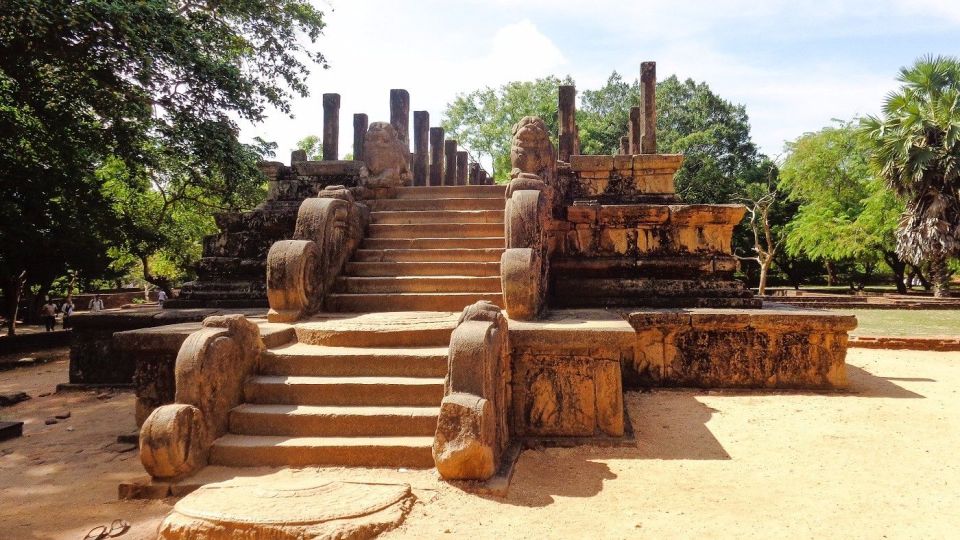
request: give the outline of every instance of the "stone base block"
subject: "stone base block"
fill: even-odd
[[[845,358],[848,332],[856,327],[856,317],[811,310],[787,309],[773,304],[762,310],[672,309],[635,311],[624,315],[638,334],[632,362],[624,364],[624,375],[627,386],[683,386],[688,387],[837,389],[846,387]]]
[[[514,436],[525,438],[620,436],[624,434],[623,394],[621,380],[621,364],[631,352],[634,333],[628,324],[618,315],[600,310],[549,312],[543,321],[509,321],[510,341],[512,352],[512,411]]]

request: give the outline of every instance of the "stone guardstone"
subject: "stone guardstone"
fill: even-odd
[[[370,538],[400,525],[415,500],[409,485],[354,483],[316,479],[275,479],[261,478],[254,482],[241,478],[203,486],[181,499],[159,527],[158,538],[164,540],[213,540],[241,538],[284,539],[361,539]]]

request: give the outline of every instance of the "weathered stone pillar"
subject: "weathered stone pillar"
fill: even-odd
[[[363,161],[364,159],[363,149],[365,136],[368,128],[368,116],[363,113],[359,113],[353,115],[353,127],[354,131],[353,144],[353,161]]]
[[[423,186],[427,185],[427,181],[429,164],[429,115],[428,111],[416,111],[413,113],[414,121],[414,148],[413,171],[413,186]]]
[[[656,106],[656,63],[651,61],[641,63],[641,87],[642,131],[640,153],[647,154],[653,154],[657,153],[656,134],[657,121]]]
[[[457,141],[452,139],[446,139],[444,146],[444,158],[445,164],[443,181],[443,185],[451,186],[455,185],[456,181]]]
[[[409,91],[402,89],[390,89],[390,113],[391,117],[390,122],[396,131],[399,138],[404,145],[409,149],[409,111],[410,100]]]
[[[300,149],[292,151],[291,156],[291,164],[307,161],[308,157],[305,150]]]
[[[467,185],[467,176],[469,163],[468,158],[468,153],[465,151],[459,151],[456,155],[456,185]]]
[[[469,168],[468,185],[478,185],[480,181],[480,163],[472,163]]]
[[[628,125],[628,151],[624,153],[633,154],[641,154],[642,126],[641,115],[641,107],[635,106],[630,109]]]
[[[339,121],[340,95],[335,93],[326,93],[322,95],[323,111],[323,139],[322,143],[323,147],[322,160],[337,160],[339,155],[338,149],[339,135]]]
[[[429,185],[434,186],[438,186],[442,185],[444,162],[444,129],[440,127],[429,128],[430,150]]]
[[[619,154],[624,155],[628,154],[630,150],[629,140],[629,136],[622,136],[620,139],[620,143]]]
[[[570,156],[576,152],[576,148],[577,131],[575,119],[575,103],[576,91],[575,86],[569,85],[560,85],[559,90],[559,154],[558,159],[561,161],[570,162]]]

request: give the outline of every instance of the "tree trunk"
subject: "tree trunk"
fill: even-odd
[[[827,286],[834,286],[836,283],[836,269],[832,261],[827,260],[829,261],[825,261],[825,266],[827,274]]]
[[[142,255],[140,258],[143,269],[143,276],[146,281],[160,288],[166,293],[168,298],[173,298],[172,283],[170,279],[163,276],[155,275],[151,275],[148,258]]]
[[[768,259],[760,262],[760,275],[758,289],[758,294],[761,296],[765,296],[766,292],[766,286],[768,273],[772,260]]]
[[[16,322],[18,314],[20,300],[23,288],[24,280],[26,273],[22,272],[19,276],[8,276],[3,282],[0,288],[3,292],[6,304],[4,312],[7,318],[6,324],[8,336],[13,336],[16,332]]]
[[[920,267],[915,265],[911,264],[911,266],[925,291],[931,291],[932,285],[925,275]]]
[[[931,257],[930,264],[930,277],[933,287],[933,294],[935,298],[943,298],[950,297],[949,274],[947,266],[947,259],[943,256]]]
[[[894,274],[896,287],[899,294],[906,294],[908,281],[906,275],[906,263],[899,258],[894,251],[886,251],[883,253],[885,262],[891,269]]]

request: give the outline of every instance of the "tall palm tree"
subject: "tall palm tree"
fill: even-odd
[[[897,231],[897,251],[900,256],[914,264],[929,261],[935,296],[949,296],[949,277],[947,265],[950,258],[960,256],[960,60],[954,57],[927,56],[920,59],[910,68],[901,68],[898,79],[902,84],[900,89],[888,95],[884,104],[882,118],[868,116],[863,122],[862,129],[873,151],[873,159],[884,179],[907,204]]]

